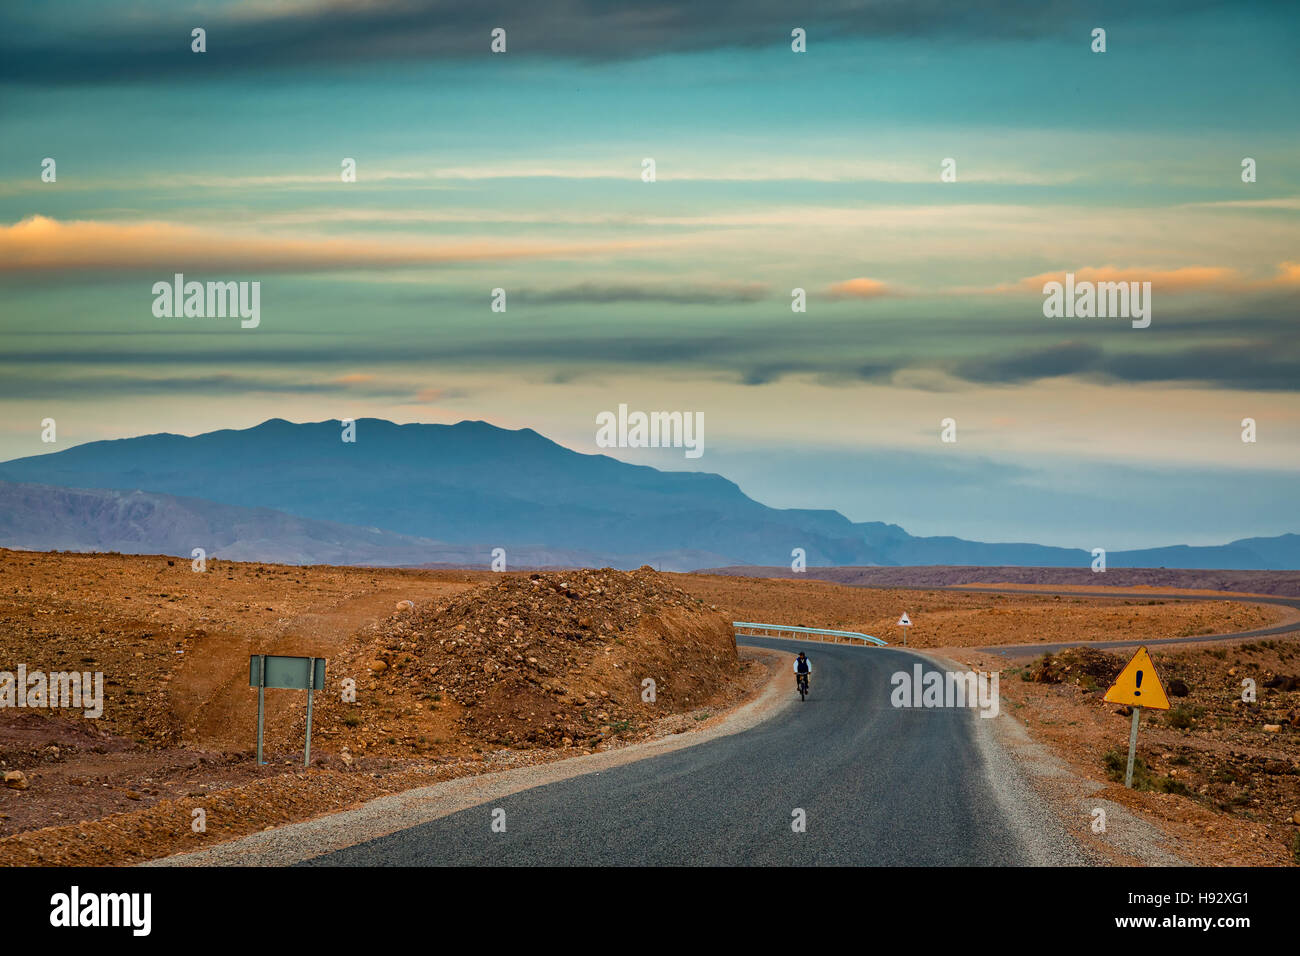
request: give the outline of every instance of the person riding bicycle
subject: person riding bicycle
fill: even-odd
[[[810,677],[812,669],[810,661],[805,652],[800,651],[794,662],[794,670],[797,686],[800,676]]]

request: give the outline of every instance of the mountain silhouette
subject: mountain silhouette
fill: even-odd
[[[315,564],[313,541],[333,540],[332,553],[366,552],[366,563],[426,563],[443,559],[418,557],[424,547],[447,554],[483,555],[493,547],[559,557],[558,564],[590,558],[621,567],[651,562],[678,570],[731,564],[790,565],[792,549],[803,548],[808,565],[986,565],[1087,567],[1093,559],[1089,551],[1021,543],[980,543],[953,537],[915,537],[896,525],[877,522],[854,523],[834,510],[772,509],[746,496],[735,483],[713,473],[664,471],[567,449],[530,429],[506,430],[479,420],[452,425],[398,424],[373,418],[356,421],[356,442],[343,442],[340,421],[297,424],[274,418],[245,430],[222,430],[190,437],[166,433],[96,442],[0,464],[0,481],[64,488],[139,492],[187,500],[186,508],[202,510],[194,499],[242,509],[264,509],[329,526],[292,529],[303,540],[286,551]],[[1290,534],[1208,547],[1178,546],[1107,554],[1107,566],[1260,569],[1300,568],[1300,536]],[[47,547],[76,548],[75,520],[66,513],[73,503],[48,493],[54,513],[24,515],[24,548],[42,540],[41,520],[50,525]],[[385,532],[402,561],[376,560],[377,550],[349,537],[348,528]],[[217,527],[248,518],[233,513],[205,515]],[[244,532],[230,540],[253,540]]]

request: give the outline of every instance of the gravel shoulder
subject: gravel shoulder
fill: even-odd
[[[1295,665],[1300,652],[1292,641],[1276,639],[1216,645],[1192,643],[1152,648],[1153,659],[1163,681],[1175,689],[1171,711],[1142,713],[1133,790],[1122,785],[1130,721],[1125,709],[1105,702],[1101,695],[1132,652],[1071,649],[1030,665],[985,651],[952,650],[967,668],[1002,671],[1002,714],[993,728],[1040,793],[1080,842],[1111,865],[1284,866],[1300,863],[1300,691],[1295,688]],[[1242,702],[1242,677],[1258,683],[1258,702]]]
[[[1012,830],[1011,836],[1019,846],[1028,864],[1038,866],[1072,866],[1099,865],[1108,861],[1084,840],[1074,821],[1074,808],[1064,801],[1058,789],[1051,784],[1071,775],[1065,765],[1044,749],[1032,750],[1028,737],[1004,709],[995,718],[975,718],[974,740],[982,755],[986,780]],[[941,654],[930,652],[916,652],[948,671],[967,671],[967,666]]]

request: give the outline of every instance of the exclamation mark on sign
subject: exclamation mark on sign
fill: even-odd
[[[1143,671],[1139,669],[1136,673],[1136,683],[1135,696],[1140,696],[1141,694],[1140,688],[1143,680]]]

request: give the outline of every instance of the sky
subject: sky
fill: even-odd
[[[663,2],[498,3],[491,0],[148,2],[7,2],[0,26],[0,460],[100,439],[346,417],[530,427],[568,447],[666,469],[720,472],[768,506],[836,509],[854,520],[895,522],[913,533],[1118,549],[1300,532],[1295,476],[1300,462],[1300,107],[1300,6],[1278,3]],[[1044,285],[1069,273],[1081,280],[1150,282],[1151,321],[1044,316]],[[597,447],[596,415],[619,408],[702,413],[705,451]],[[237,317],[155,316],[154,283],[186,280],[260,282],[259,324],[243,329]],[[57,442],[41,442],[45,418],[57,421]],[[193,28],[205,29],[206,52],[191,50]],[[505,29],[506,52],[491,52],[495,28]],[[792,312],[793,290],[803,289],[807,311]]]

